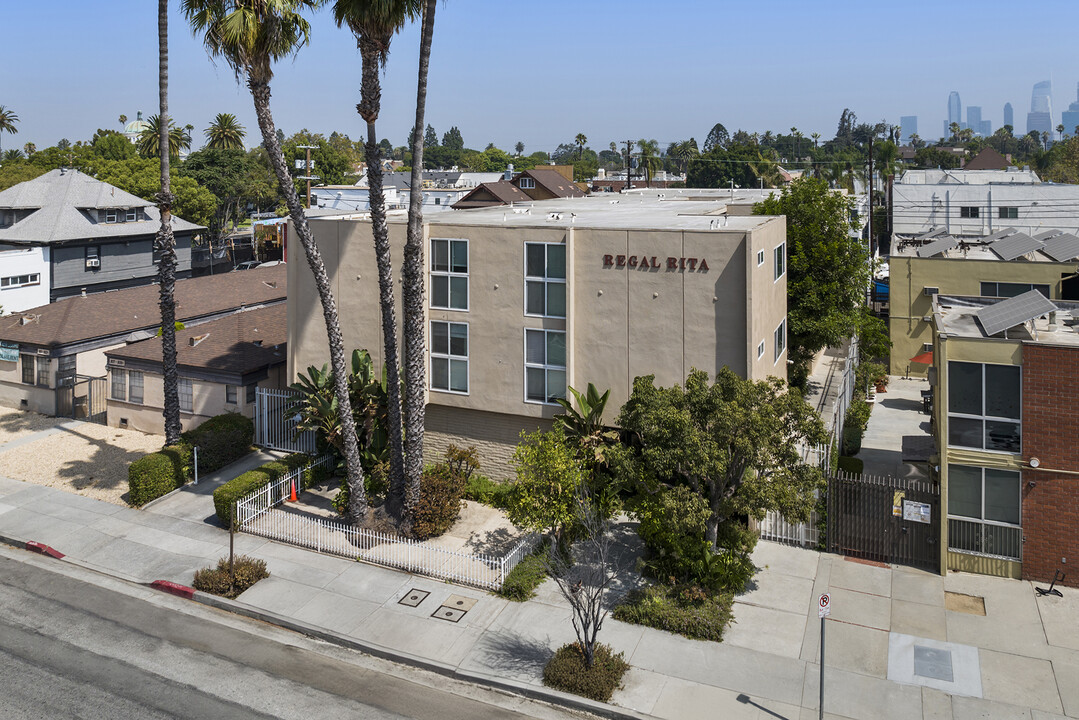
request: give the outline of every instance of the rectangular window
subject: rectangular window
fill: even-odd
[[[50,361],[48,357],[37,356],[37,385],[48,387],[49,385]]]
[[[25,384],[31,385],[35,384],[35,356],[23,354],[25,355],[21,355],[22,365],[22,382]]]
[[[987,297],[1014,297],[1035,289],[1040,292],[1047,298],[1050,296],[1050,287],[1046,284],[1016,283],[999,282],[981,282],[980,287],[980,295]]]
[[[125,222],[133,222],[137,220],[137,209],[132,208],[126,210],[125,215]]]
[[[555,404],[557,399],[566,397],[566,370],[567,364],[566,333],[561,331],[525,329],[525,374],[526,400],[533,402]]]
[[[535,180],[529,176],[520,178],[519,186],[522,190],[535,188]]]
[[[765,341],[761,341],[758,346],[757,351],[757,360],[764,356],[765,350]]]
[[[16,276],[12,276],[0,278],[0,288],[12,288],[36,285],[40,284],[40,273],[31,273]]]
[[[466,394],[469,390],[469,374],[468,365],[469,351],[468,324],[436,321],[431,322],[431,389]]]
[[[1000,207],[998,210],[998,217],[1001,219],[1018,219],[1018,207]]]
[[[774,279],[777,280],[785,274],[785,242],[774,249]]]
[[[225,388],[225,393],[226,397],[225,400],[226,404],[236,405],[238,399],[236,386],[226,385]]]
[[[117,211],[114,209],[107,209],[105,212],[105,222],[109,224],[116,223],[117,221]]]
[[[256,400],[256,396],[257,384],[252,384],[245,387],[245,400],[247,404],[254,404]]]
[[[96,269],[100,267],[100,259],[99,248],[95,246],[89,246],[85,248],[85,267],[88,269]]]
[[[525,315],[566,318],[566,248],[564,244],[525,243]]]
[[[56,382],[57,387],[67,387],[75,385],[77,370],[76,371],[77,359],[77,355],[68,355],[58,358],[58,364]]]
[[[111,399],[122,401],[126,401],[127,397],[127,373],[124,369],[113,368],[111,371],[111,391],[110,395]]]
[[[949,549],[957,551],[1019,560],[1022,554],[1021,505],[1020,473],[1012,471],[961,465],[948,465],[948,493]]]
[[[757,265],[758,267],[764,264],[765,260],[765,254],[764,250],[759,250],[757,254]]]
[[[960,206],[960,218],[979,218],[979,207],[975,206]]]
[[[952,361],[948,365],[948,399],[949,445],[980,449],[1019,453],[1021,445],[1021,379],[1019,366],[997,365]]]
[[[144,403],[144,377],[142,372],[138,371],[128,371],[129,379],[129,385],[128,402],[138,404]]]
[[[179,405],[181,411],[189,412],[193,412],[193,391],[192,380],[189,378],[178,378],[178,385]]]
[[[774,364],[779,361],[786,347],[786,318],[779,325],[774,332]]]
[[[431,239],[431,308],[468,311],[469,305],[468,268],[468,240]]]

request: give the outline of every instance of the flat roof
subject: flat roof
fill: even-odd
[[[1057,308],[1055,326],[1051,330],[1048,316],[1042,316],[994,336],[987,336],[977,318],[978,310],[1002,301],[1004,299],[973,296],[940,295],[935,300],[934,307],[937,329],[942,335],[953,337],[1008,340],[1051,345],[1079,346],[1079,331],[1076,324],[1079,320],[1079,302],[1051,300]]]
[[[726,214],[731,200],[730,191],[719,189],[703,190],[654,189],[650,190],[632,190],[626,193],[598,193],[585,197],[523,202],[512,205],[468,209],[425,215],[425,221],[432,225],[460,225],[506,227],[553,227],[566,228],[675,230],[744,232],[758,228],[773,220],[774,216],[735,216]],[[735,190],[734,202],[747,202],[754,197],[760,201],[760,190]],[[406,223],[405,217],[389,217],[390,223]]]
[[[994,240],[1001,239],[998,233],[993,236],[972,239],[941,234],[921,241],[916,241],[912,238],[897,237],[890,256],[903,257],[911,257],[924,260],[940,259],[961,260],[986,260],[998,262],[1023,262],[1052,263],[1064,265],[1076,265],[1076,260],[1060,262],[1047,255],[1040,249],[1010,260],[1003,260],[989,248]],[[947,237],[953,237],[959,245],[929,257],[918,257],[918,250],[935,241],[941,240]]]

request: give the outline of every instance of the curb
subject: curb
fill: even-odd
[[[193,588],[169,581],[161,580],[156,580],[149,583],[150,587],[176,596],[188,599],[193,599],[196,591]]]
[[[51,547],[42,543],[34,541],[27,541],[25,544],[25,549],[29,551],[34,552],[52,557],[56,559],[63,559],[65,555]]]

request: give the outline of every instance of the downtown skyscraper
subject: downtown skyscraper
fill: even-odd
[[[1051,136],[1053,132],[1051,98],[1051,82],[1047,80],[1036,83],[1033,87],[1030,111],[1027,116],[1027,127],[1026,132],[1036,131],[1040,134],[1047,133]]]

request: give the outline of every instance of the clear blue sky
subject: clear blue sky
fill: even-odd
[[[481,149],[490,141],[508,151],[520,139],[528,151],[552,149],[583,131],[593,148],[602,149],[612,140],[654,138],[664,144],[694,136],[700,143],[716,121],[730,129],[817,132],[832,138],[843,107],[854,109],[860,121],[898,123],[900,115],[918,114],[923,138],[940,136],[949,90],[959,90],[964,106],[982,105],[984,118],[1000,126],[1004,102],[1012,102],[1019,131],[1023,130],[1033,83],[1052,77],[1054,120],[1076,97],[1079,51],[1073,35],[1079,23],[1079,3],[1053,0],[1030,7],[997,1],[879,3],[851,2],[676,0],[660,3],[635,0],[448,0],[438,3],[427,117],[440,134],[458,125],[468,146]],[[36,3],[3,3],[4,40],[0,45],[0,103],[20,115],[19,134],[2,138],[5,148],[31,141],[44,148],[62,138],[88,139],[97,127],[118,128],[118,116],[156,113],[156,3],[151,0],[54,0]],[[288,134],[305,127],[316,132],[342,131],[356,140],[363,132],[356,112],[360,64],[352,35],[334,27],[328,9],[314,17],[312,45],[277,67],[272,99],[276,122]],[[217,112],[233,112],[249,130],[248,144],[259,142],[250,96],[225,65],[213,65],[182,19],[178,2],[171,2],[170,110],[180,123],[195,125],[195,147],[203,143],[202,131]],[[414,115],[418,28],[413,25],[394,40],[384,85],[379,135],[403,145]]]

